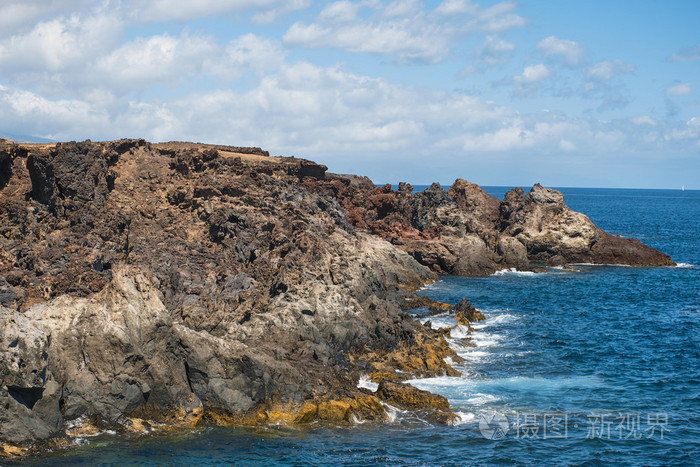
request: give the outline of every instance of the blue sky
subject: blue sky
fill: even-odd
[[[153,141],[181,140],[262,147],[275,155],[292,155],[317,160],[336,172],[365,174],[377,182],[450,183],[458,176],[483,185],[528,185],[659,188],[700,187],[700,2],[687,0],[659,1],[602,1],[588,0],[507,2],[455,0],[421,1],[200,0],[0,0],[0,135],[28,135],[56,140],[143,138]]]

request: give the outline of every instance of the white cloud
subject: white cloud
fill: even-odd
[[[475,23],[480,30],[491,33],[499,33],[511,29],[525,26],[526,20],[513,12],[518,8],[514,2],[502,2],[484,10],[480,10],[476,15]]]
[[[107,56],[98,61],[97,68],[108,79],[118,86],[129,86],[148,84],[173,80],[184,77],[191,73],[199,71],[203,58],[211,54],[216,48],[214,41],[209,38],[185,36],[178,38],[165,34],[140,39],[127,43]]]
[[[308,8],[312,4],[312,0],[289,0],[282,2],[277,2],[275,7],[264,9],[254,14],[251,21],[255,24],[268,24],[274,22],[278,17],[283,16],[289,13]]]
[[[277,13],[306,8],[310,5],[310,1],[292,0],[200,0],[196,1],[188,0],[128,0],[128,9],[132,18],[138,21],[145,22],[181,21],[223,14],[253,12],[260,16],[257,21],[264,22],[274,19]]]
[[[559,145],[560,149],[564,150],[565,151],[572,151],[576,149],[576,145],[570,141],[562,139],[561,141],[560,139]]]
[[[180,82],[207,76],[215,76],[226,82],[234,81],[249,70],[259,75],[278,68],[284,62],[284,53],[278,43],[250,34],[234,39],[224,46],[216,42],[215,38],[207,36],[188,36],[174,37],[166,34],[145,38],[140,38],[126,44],[97,62],[96,70],[99,74],[101,82],[108,83],[115,89],[119,89],[125,92],[133,91],[160,83],[176,84]]]
[[[0,89],[0,127],[11,130],[15,129],[26,134],[30,134],[52,138],[55,135],[75,134],[88,135],[96,129],[100,131],[109,126],[109,117],[106,111],[95,107],[84,101],[76,99],[65,99],[51,100],[30,92],[18,90],[13,90],[5,87]]]
[[[629,63],[619,59],[616,59],[612,62],[605,60],[597,63],[588,69],[587,76],[590,78],[602,81],[607,81],[623,73],[630,73],[634,72],[636,68],[634,64]]]
[[[700,117],[693,117],[685,123],[683,128],[678,129],[674,129],[670,132],[666,134],[665,139],[668,140],[674,140],[695,139],[700,138]]]
[[[645,125],[655,126],[658,124],[657,123],[654,119],[649,116],[645,115],[646,116],[639,116],[631,119],[632,123],[633,123],[640,126]]]
[[[383,10],[382,15],[385,17],[404,17],[418,14],[423,8],[423,4],[417,0],[394,0]]]
[[[473,3],[469,0],[444,0],[435,10],[437,13],[442,14],[447,16],[451,15],[468,14],[474,14],[478,11],[479,7],[478,5]]]
[[[400,62],[413,61],[438,62],[444,59],[449,51],[449,38],[441,33],[445,32],[438,26],[420,21],[413,22],[392,20],[375,22],[355,22],[340,26],[336,28],[325,26],[326,23],[305,25],[301,23],[295,23],[285,34],[283,38],[284,42],[290,45],[302,45],[313,48],[326,47],[334,47],[343,49],[350,52],[358,52],[396,55]]]
[[[360,5],[349,1],[339,1],[330,4],[323,9],[319,15],[319,19],[324,22],[347,22],[356,19],[358,9]]]
[[[481,47],[477,50],[477,54],[481,59],[490,64],[500,63],[506,60],[504,56],[516,49],[516,45],[496,36],[488,35]]]
[[[65,16],[46,22],[39,22],[27,33],[12,36],[0,42],[0,66],[5,74],[17,71],[47,71],[52,72],[71,68],[87,63],[116,44],[122,30],[122,25],[118,18],[106,14]]]
[[[0,37],[8,37],[18,33],[28,26],[38,21],[53,17],[60,11],[75,11],[95,1],[92,0],[3,0],[0,4]]]
[[[342,1],[332,3],[322,10],[315,22],[295,22],[282,37],[286,44],[314,48],[333,47],[353,52],[393,55],[398,62],[416,62],[436,63],[445,59],[462,37],[479,32],[493,34],[524,25],[524,19],[514,13],[515,5],[508,2],[500,3],[490,8],[482,9],[477,5],[462,1],[445,1],[432,11],[424,9],[423,4],[414,0],[402,0],[387,4],[373,1],[357,3]],[[358,17],[357,12],[361,6],[370,12],[369,16]]]
[[[529,84],[538,82],[546,79],[551,76],[551,71],[543,64],[536,65],[530,66],[525,67],[522,74],[514,77],[513,80],[518,83],[525,84]]]
[[[546,56],[561,56],[569,66],[577,66],[584,53],[583,47],[578,43],[574,41],[556,38],[555,36],[550,36],[537,43],[537,48],[541,50]]]
[[[691,92],[691,83],[679,83],[666,88],[666,95],[671,96],[680,96],[689,95]]]

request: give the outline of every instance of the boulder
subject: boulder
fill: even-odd
[[[448,424],[454,421],[457,417],[450,409],[448,400],[443,396],[431,393],[427,391],[421,390],[407,383],[403,383],[385,380],[382,380],[379,384],[376,394],[378,398],[390,405],[422,414],[431,421],[444,424]]]

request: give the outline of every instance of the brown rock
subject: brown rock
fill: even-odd
[[[475,308],[466,298],[462,298],[457,304],[454,308],[454,316],[458,323],[462,325],[467,326],[472,322],[480,321],[485,319],[483,313]]]
[[[416,388],[409,384],[384,380],[380,382],[376,394],[380,399],[389,404],[402,409],[423,413],[432,421],[440,423],[448,423],[454,420],[456,417],[449,407],[449,403],[445,397]]]

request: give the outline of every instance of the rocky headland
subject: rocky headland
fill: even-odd
[[[400,382],[415,377],[458,374],[444,359],[457,357],[444,338],[446,331],[423,326],[404,310],[427,305],[438,311],[452,310],[463,325],[481,317],[466,301],[452,307],[422,298],[415,292],[441,274],[485,275],[504,268],[532,269],[575,262],[658,266],[673,264],[669,257],[634,240],[610,236],[593,225],[585,215],[568,210],[560,192],[536,185],[527,193],[515,188],[500,201],[460,178],[446,191],[437,184],[418,194],[408,185],[376,187],[368,178],[327,173],[326,167],[303,159],[271,156],[259,149],[184,143],[149,143],[143,140],[21,145],[0,139],[0,453],[17,454],[42,443],[59,443],[68,436],[106,428],[137,432],[155,426],[193,426],[197,424],[334,423],[387,420],[385,403],[426,413],[429,419],[448,424],[453,416],[445,399]],[[356,386],[363,373],[380,385],[376,392]]]

